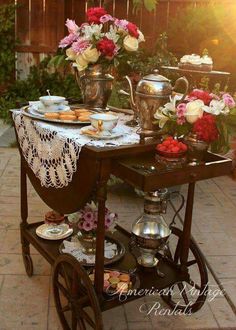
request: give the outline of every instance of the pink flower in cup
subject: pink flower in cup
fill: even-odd
[[[233,98],[230,94],[226,93],[222,95],[223,99],[223,100],[226,106],[228,106],[230,109],[235,107],[236,104]]]

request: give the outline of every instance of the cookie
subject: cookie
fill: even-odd
[[[77,116],[81,115],[86,114],[90,115],[92,113],[85,109],[75,109],[74,111]]]
[[[89,121],[89,116],[81,116],[77,117],[79,121],[84,122]]]
[[[104,281],[106,281],[110,278],[110,274],[108,273],[104,273]]]
[[[59,113],[55,112],[56,113],[52,112],[50,113],[45,113],[44,116],[45,118],[54,119],[59,119]]]
[[[110,274],[111,277],[119,277],[120,276],[120,272],[116,271],[111,271]]]
[[[77,117],[74,115],[60,115],[59,119],[62,120],[67,120],[72,121],[77,120]]]
[[[76,111],[70,110],[66,111],[60,111],[60,113],[58,114],[63,115],[74,115],[75,116],[76,115],[75,112]]]
[[[130,276],[127,274],[121,274],[119,277],[120,281],[123,282],[129,282],[130,280]]]
[[[127,292],[128,290],[128,283],[126,282],[122,282],[122,281],[118,283],[117,286],[117,291],[120,292]]]

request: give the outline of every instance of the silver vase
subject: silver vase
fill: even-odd
[[[107,108],[107,104],[112,92],[113,82],[114,79],[113,76],[105,71],[100,64],[90,66],[80,74],[76,73],[77,81],[81,90],[85,107],[92,109],[103,110]]]
[[[196,165],[204,161],[205,156],[206,156],[209,145],[207,142],[199,140],[196,134],[191,133],[186,137],[184,142],[187,144],[188,148],[187,157],[188,155],[188,160],[190,165]]]

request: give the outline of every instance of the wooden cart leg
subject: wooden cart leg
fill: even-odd
[[[95,288],[97,295],[101,295],[103,290],[104,272],[104,252],[105,230],[105,205],[107,197],[107,182],[109,178],[109,164],[106,160],[100,163],[100,173],[99,180],[97,186],[97,190],[98,212],[97,237],[96,242],[96,250],[95,273]]]
[[[180,254],[181,268],[184,272],[185,271],[187,270],[187,266],[186,264],[188,260],[189,249],[190,243],[191,232],[192,218],[192,212],[193,210],[194,198],[195,182],[193,182],[189,184],[188,188],[188,192],[186,208],[185,215],[183,230],[183,233],[181,243],[181,256]]]
[[[30,278],[33,274],[33,265],[30,253],[29,241],[25,238],[24,231],[28,224],[27,221],[28,215],[28,211],[27,190],[27,178],[23,162],[23,160],[21,157],[21,210],[21,221],[20,228],[21,236],[22,252],[23,260],[25,267],[26,273]]]

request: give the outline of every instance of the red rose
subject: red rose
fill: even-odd
[[[204,116],[200,118],[194,123],[193,128],[193,133],[195,133],[197,135],[198,139],[209,143],[214,141],[218,139],[219,133],[216,124],[216,117],[210,114],[205,114]]]
[[[188,97],[191,99],[199,99],[203,101],[205,105],[209,105],[210,101],[211,103],[212,97],[208,92],[198,89],[194,89],[189,95]]]
[[[130,22],[127,24],[127,28],[130,35],[136,38],[140,37],[139,36],[138,29],[136,25]]]
[[[88,9],[86,15],[87,13],[87,18],[89,23],[101,24],[100,23],[100,17],[102,17],[102,16],[107,14],[106,10],[102,7],[93,7]]]
[[[112,58],[114,55],[116,47],[115,43],[111,40],[105,37],[104,38],[100,40],[97,44],[97,50],[100,51],[103,56],[110,58]]]

